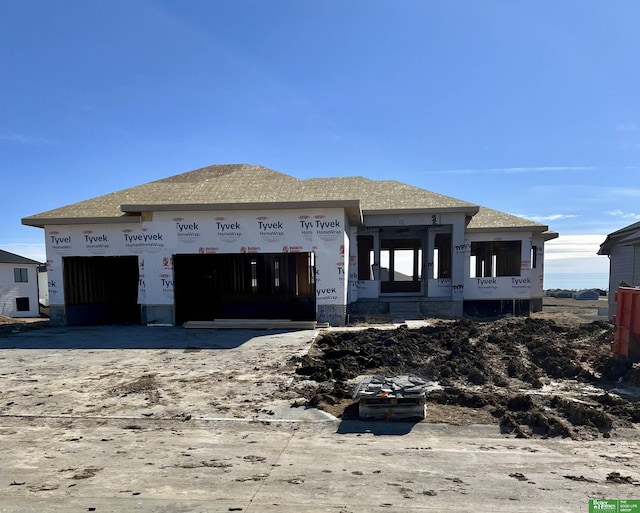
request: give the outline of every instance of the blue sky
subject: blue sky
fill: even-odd
[[[40,260],[44,258],[43,231],[19,224],[22,217],[211,164],[234,163],[260,164],[300,178],[359,175],[374,179],[393,179],[548,224],[561,237],[547,245],[545,287],[605,287],[609,260],[594,254],[607,234],[640,219],[640,108],[638,84],[640,80],[640,3],[635,0],[438,1],[420,0],[225,0],[1,0],[0,5],[0,174],[2,181],[0,248]]]

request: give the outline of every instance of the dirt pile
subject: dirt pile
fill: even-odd
[[[392,330],[368,329],[362,331],[332,332],[323,335],[308,354],[297,360],[299,376],[318,382],[316,393],[310,400],[322,407],[339,405],[338,412],[347,417],[354,408],[349,408],[354,383],[362,376],[374,374],[413,374],[428,380],[438,380],[444,389],[428,394],[430,404],[460,407],[454,416],[463,418],[466,409],[484,409],[504,430],[525,437],[532,435],[578,437],[602,433],[607,437],[611,429],[640,421],[640,409],[637,402],[606,392],[620,380],[626,384],[640,384],[640,372],[629,363],[611,358],[610,349],[614,328],[610,323],[596,321],[588,324],[560,323],[550,319],[528,318],[506,318],[493,322],[442,321],[430,326],[417,329],[402,327]],[[428,410],[428,421],[438,421]]]

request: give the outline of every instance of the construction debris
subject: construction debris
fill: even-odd
[[[363,379],[356,387],[353,394],[353,399],[358,400],[359,416],[363,419],[399,420],[421,420],[426,418],[426,395],[429,390],[440,388],[436,382],[428,382],[418,377],[410,375],[402,375],[394,377],[373,376]]]

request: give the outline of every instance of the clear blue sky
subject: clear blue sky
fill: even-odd
[[[300,178],[355,175],[400,181],[548,224],[562,236],[548,245],[545,287],[565,286],[578,288],[607,285],[608,260],[594,255],[606,234],[640,220],[640,3],[636,0],[437,1],[421,0],[224,0],[1,0],[0,5],[0,174],[2,181],[0,248],[43,260],[43,230],[20,226],[21,217],[211,164],[244,163],[263,165]]]

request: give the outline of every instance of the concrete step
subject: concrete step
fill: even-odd
[[[389,313],[393,320],[414,320],[423,319],[424,315],[420,312],[420,307],[418,302],[393,302],[389,304]]]

